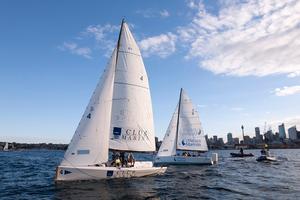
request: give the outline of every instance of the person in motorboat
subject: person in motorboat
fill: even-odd
[[[268,146],[266,143],[265,146],[261,151],[261,155],[264,156],[270,156]]]
[[[240,148],[240,154],[243,155],[244,153],[243,152],[243,148]]]

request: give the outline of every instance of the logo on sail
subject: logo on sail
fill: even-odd
[[[182,146],[201,146],[201,140],[199,139],[183,139],[181,142]]]
[[[114,139],[119,139],[121,135],[122,128],[118,127],[114,127],[113,130]]]
[[[126,128],[114,127],[113,129],[113,133],[114,139],[118,139],[134,141],[142,141],[149,140],[148,133],[148,132],[149,131],[140,129]]]

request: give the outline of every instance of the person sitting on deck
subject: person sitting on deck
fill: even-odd
[[[135,161],[134,157],[132,153],[129,153],[128,156],[127,163],[129,167],[134,167]]]
[[[122,166],[126,166],[125,152],[121,152],[120,154],[120,158]]]
[[[114,150],[112,153],[112,159],[111,166],[115,166],[116,154],[116,152]]]

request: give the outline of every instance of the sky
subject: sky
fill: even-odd
[[[33,0],[20,1],[14,0],[1,0],[0,6],[0,141],[69,143],[93,91],[100,77],[117,40],[121,19],[125,18],[140,47],[149,78],[153,107],[156,135],[162,140],[178,101],[180,88],[184,88],[193,101],[200,113],[200,118],[205,132],[210,137],[216,135],[225,139],[228,132],[232,132],[234,137],[241,137],[241,125],[245,126],[245,134],[254,136],[254,127],[259,126],[262,130],[271,128],[278,132],[278,124],[284,122],[287,128],[294,125],[300,126],[300,0],[280,0],[234,1],[230,0],[200,1],[187,0],[143,1],[134,0],[96,1],[47,0],[43,1]]]

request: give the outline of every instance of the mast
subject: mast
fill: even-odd
[[[181,104],[182,90],[183,90],[181,87],[179,100],[178,109],[177,123],[176,128],[176,140],[175,138],[176,146],[176,150],[177,148],[178,136],[179,122],[180,110]]]
[[[244,132],[244,126],[243,125],[241,126],[242,132],[243,142],[245,145]]]
[[[121,35],[123,30],[123,26],[125,22],[125,20],[123,17],[121,24],[121,26],[118,38],[117,47],[116,52],[117,50],[116,54],[115,69],[116,72],[116,69],[118,58],[120,45],[121,41],[120,43],[121,39]]]

